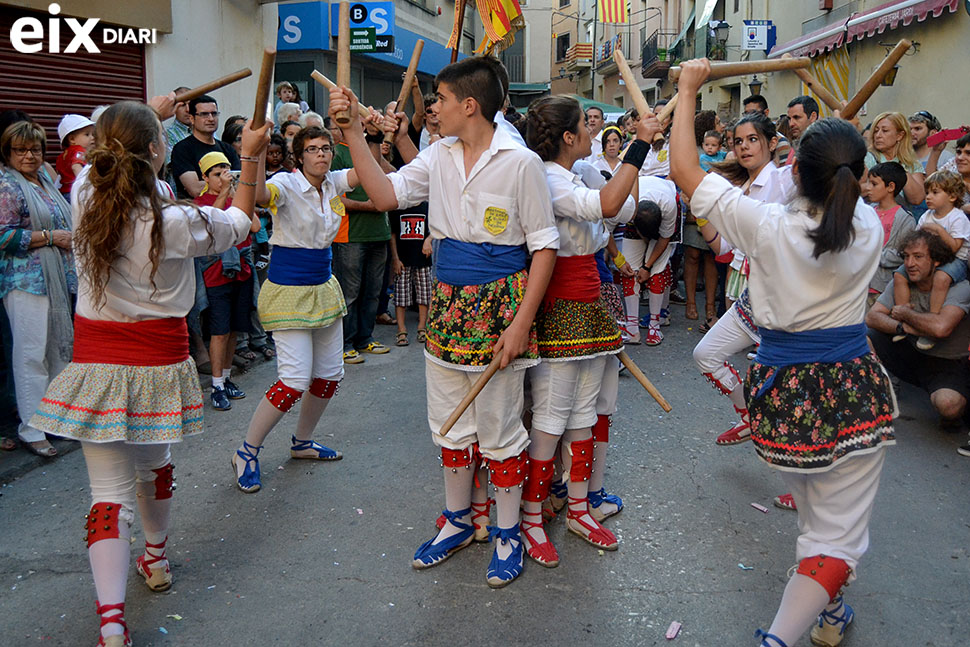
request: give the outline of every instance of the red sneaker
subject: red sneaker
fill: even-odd
[[[797,511],[797,507],[791,494],[789,493],[788,493],[774,497],[773,502],[776,507],[787,510]]]
[[[722,446],[728,446],[742,443],[750,439],[751,434],[748,413],[747,409],[739,409],[735,406],[735,410],[741,415],[741,420],[731,428],[717,437],[716,444]]]

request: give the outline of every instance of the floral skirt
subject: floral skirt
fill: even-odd
[[[617,322],[625,320],[625,312],[618,285],[614,283],[607,283],[605,282],[601,284],[601,297],[606,306],[608,311],[614,318]]]
[[[570,360],[590,358],[602,355],[619,353],[623,348],[619,327],[602,299],[591,303],[562,299],[543,300],[536,318],[539,354],[541,358],[551,360]]]
[[[829,469],[842,459],[855,452],[870,452],[879,447],[895,444],[892,420],[895,414],[895,400],[888,377],[878,360],[869,354],[847,362],[799,364],[778,369],[754,361],[749,368],[747,378],[747,400],[751,423],[752,437],[758,457],[782,471],[821,472]],[[756,395],[775,373],[774,382],[761,396]]]
[[[52,381],[36,412],[30,421],[30,425],[47,433],[72,439],[95,442],[120,441],[149,444],[179,442],[182,437],[201,433],[203,429],[203,401],[196,366],[191,357],[176,364],[157,366],[134,366],[114,364],[72,363]]]
[[[327,282],[319,285],[301,286],[279,285],[268,280],[264,281],[260,289],[258,301],[258,311],[260,322],[265,330],[323,328],[344,316],[347,310],[340,285],[336,277],[332,276]]]
[[[433,290],[426,331],[426,355],[438,364],[469,367],[473,370],[487,366],[492,359],[492,347],[512,321],[524,296],[527,283],[527,273],[523,270],[504,278],[482,285],[456,286],[437,282]],[[526,352],[515,361],[516,366],[536,365],[538,356],[534,325]]]

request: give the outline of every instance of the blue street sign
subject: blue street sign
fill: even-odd
[[[328,23],[328,2],[305,2],[299,3],[278,5],[279,23],[277,46],[277,50],[309,50],[314,49],[325,50],[329,49]]]
[[[381,1],[379,2],[351,2],[350,7],[350,28],[374,28],[377,36],[394,35],[394,3],[389,1]],[[339,8],[337,3],[332,3],[330,7],[330,32],[331,36],[337,36],[339,27],[338,14]],[[281,10],[287,5],[279,5]]]

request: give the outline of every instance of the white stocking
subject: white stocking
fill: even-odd
[[[90,546],[88,552],[98,600],[100,605],[125,603],[126,583],[130,557],[129,538],[101,539]],[[124,629],[119,623],[109,623],[102,628],[102,635],[106,637],[115,634],[122,634]],[[121,616],[119,611],[107,612],[106,617]]]
[[[794,645],[816,619],[820,612],[829,604],[829,594],[819,583],[809,577],[796,573],[789,581],[785,589],[782,600],[768,633],[775,635],[789,645]]]
[[[445,486],[445,506],[449,511],[456,512],[470,508],[472,487],[475,471],[470,468],[459,467],[455,469],[446,466],[443,471]],[[462,529],[447,521],[438,534],[434,543],[438,543],[443,540],[462,531]],[[456,520],[465,524],[470,524],[471,513],[469,512]]]
[[[330,398],[324,398],[316,397],[308,392],[303,395],[295,436],[299,440],[310,440],[317,424],[322,416],[330,401]]]

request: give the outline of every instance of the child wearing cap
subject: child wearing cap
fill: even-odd
[[[246,394],[230,380],[232,357],[236,347],[236,333],[251,333],[250,317],[254,301],[254,289],[252,255],[252,237],[248,235],[243,242],[219,255],[208,256],[200,259],[209,307],[210,357],[212,372],[211,402],[216,410],[231,410],[230,400],[244,398]],[[199,164],[205,183],[201,194],[194,202],[200,206],[212,206],[224,210],[231,206],[233,191],[230,160],[222,152],[210,152],[203,156]],[[258,232],[261,226],[258,215],[254,212],[250,232]]]
[[[93,146],[95,141],[94,132],[94,122],[84,116],[76,114],[68,114],[63,117],[58,126],[58,135],[61,141],[63,151],[56,159],[55,168],[59,176],[61,185],[60,192],[68,197],[76,177],[86,163],[86,154]]]

